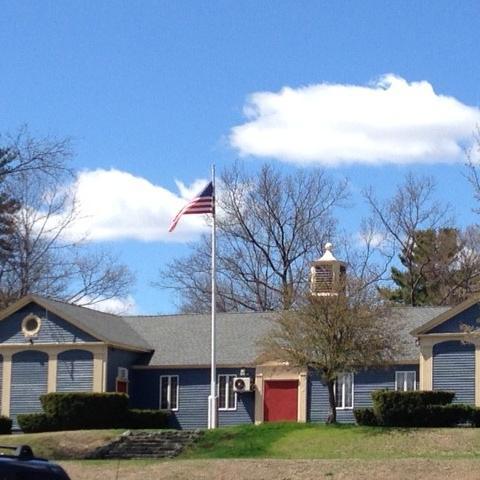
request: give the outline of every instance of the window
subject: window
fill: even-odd
[[[335,385],[335,389],[336,405],[338,409],[344,409],[353,408],[353,373],[347,373],[338,376]]]
[[[160,376],[160,408],[165,409],[177,411],[178,409],[178,391],[179,385],[178,376],[174,375],[170,376]]]
[[[236,410],[237,407],[236,402],[236,394],[233,389],[233,385],[234,379],[237,375],[218,375],[218,406],[219,410]]]
[[[416,390],[416,371],[395,371],[395,390],[400,391],[412,391]]]

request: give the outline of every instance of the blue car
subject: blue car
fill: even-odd
[[[71,480],[62,467],[45,459],[37,458],[33,455],[32,449],[27,445],[21,445],[17,447],[0,446],[0,449],[14,450],[13,454],[0,454],[0,480]]]

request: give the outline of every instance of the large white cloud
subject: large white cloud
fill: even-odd
[[[475,126],[480,123],[480,110],[462,103],[454,98],[437,94],[429,82],[410,82],[389,73],[368,86],[332,84],[319,84],[296,89],[286,87],[279,92],[259,92],[251,95],[244,109],[247,122],[233,128],[230,133],[230,143],[240,154],[275,158],[295,163],[308,164],[336,165],[350,163],[376,164],[386,162],[394,163],[435,162],[453,161],[463,157],[463,148],[471,139]]]
[[[89,304],[91,300],[89,297],[85,297],[77,304],[87,306],[92,309],[108,313],[116,314],[121,315],[133,315],[137,313],[137,306],[134,298],[130,295],[124,297],[117,297],[96,301],[94,304],[90,305]]]
[[[78,203],[78,216],[66,233],[69,237],[77,239],[86,238],[93,241],[133,239],[144,241],[159,241],[182,242],[197,238],[198,234],[207,228],[204,215],[187,215],[181,219],[174,232],[168,233],[169,224],[178,211],[197,193],[206,185],[207,180],[197,180],[189,187],[177,181],[180,195],[152,183],[145,179],[126,172],[113,169],[109,170],[98,169],[98,170],[80,172],[76,181],[71,187]],[[59,219],[52,219],[53,223]]]

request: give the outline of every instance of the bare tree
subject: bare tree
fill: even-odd
[[[217,250],[218,308],[225,311],[263,311],[290,308],[298,296],[305,290],[310,262],[320,251],[325,242],[332,239],[335,233],[334,208],[341,205],[347,195],[347,182],[334,182],[321,170],[300,171],[287,175],[268,165],[264,165],[258,174],[248,174],[236,165],[222,173],[217,200],[217,220],[218,246]],[[191,246],[191,254],[184,258],[174,259],[161,274],[157,286],[175,289],[181,300],[180,309],[184,311],[206,311],[210,306],[210,238],[204,235],[199,242]]]
[[[72,175],[72,169],[68,166],[72,155],[70,140],[67,138],[57,138],[51,137],[35,138],[31,136],[26,126],[22,126],[15,134],[10,134],[0,135],[0,143],[2,146],[0,149],[0,181],[10,178],[14,175],[29,172],[33,172],[38,173],[56,178],[60,175]]]
[[[415,176],[409,172],[402,184],[398,186],[394,195],[385,201],[379,201],[371,188],[364,191],[364,197],[371,210],[371,217],[379,227],[379,234],[382,238],[384,253],[389,261],[393,258],[396,253],[401,253],[402,261],[409,275],[409,293],[408,304],[413,305],[417,304],[416,294],[418,285],[421,280],[415,260],[414,248],[418,241],[418,233],[423,230],[434,230],[450,226],[453,222],[450,212],[450,206],[434,200],[435,182],[432,177],[424,176]]]
[[[480,126],[477,126],[474,136],[472,145],[466,152],[467,159],[466,166],[467,169],[466,176],[473,189],[473,194],[476,201],[480,203],[480,173],[479,169],[480,163]],[[476,214],[480,213],[480,208],[476,207],[478,208],[472,209]]]
[[[104,300],[126,295],[132,285],[133,277],[129,270],[110,254],[87,244],[84,238],[72,238],[71,231],[79,217],[76,200],[68,185],[73,179],[72,171],[68,167],[68,143],[64,141],[43,142],[21,137],[14,145],[6,149],[18,158],[13,160],[20,168],[11,171],[3,177],[1,185],[8,198],[14,198],[19,207],[14,214],[14,227],[9,234],[9,250],[0,266],[0,306],[4,307],[13,301],[29,293],[35,293],[85,305],[92,305]]]
[[[387,282],[389,278],[388,273],[389,265],[392,259],[393,254],[389,245],[385,245],[385,240],[381,232],[382,229],[378,221],[375,217],[370,217],[362,219],[357,237],[352,242],[352,234],[345,232],[339,237],[339,244],[341,255],[348,267],[349,275],[351,279],[356,279],[357,284],[366,289],[377,289],[383,282]]]
[[[288,362],[289,366],[310,369],[318,373],[322,381],[327,386],[329,398],[329,413],[327,423],[336,423],[336,398],[335,383],[341,374],[352,373],[367,367],[382,366],[392,361],[398,354],[402,353],[403,345],[400,339],[400,322],[387,322],[388,309],[380,300],[373,290],[366,288],[362,285],[356,283],[348,286],[349,296],[342,294],[327,296],[309,295],[305,304],[296,309],[282,312],[278,316],[274,327],[261,342],[262,353],[258,361],[268,361]]]

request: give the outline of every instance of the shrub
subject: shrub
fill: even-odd
[[[469,405],[457,404],[455,405],[431,405],[420,409],[417,415],[418,422],[419,424],[414,426],[431,427],[451,427],[465,423],[470,423],[472,419],[472,415],[475,409]]]
[[[127,417],[128,407],[128,398],[125,394],[111,393],[85,393],[74,392],[70,393],[50,393],[40,397],[41,403],[45,414],[55,418],[56,425],[66,430],[79,429],[112,428],[119,426],[124,422]]]
[[[369,408],[358,408],[354,410],[354,416],[356,421],[358,425],[369,426],[377,426],[378,422],[373,409]]]
[[[387,426],[398,426],[402,427],[417,426],[423,426],[430,417],[430,410],[433,406],[444,406],[450,404],[454,397],[454,392],[438,391],[428,391],[406,392],[379,390],[372,393],[373,405],[374,412],[379,424]],[[433,409],[432,411],[442,411]]]
[[[160,410],[128,410],[128,398],[125,394],[109,393],[85,393],[73,392],[71,393],[50,393],[40,397],[44,413],[18,415],[18,422],[22,430],[27,433],[64,430],[115,428],[166,428],[169,412]]]
[[[0,434],[9,434],[11,433],[12,421],[9,417],[1,416],[0,417]]]
[[[140,429],[147,428],[158,429],[165,428],[167,424],[169,412],[164,410],[148,410],[130,409],[128,413],[126,424],[122,424],[122,427],[134,429]]]
[[[480,427],[480,408],[478,408],[472,407],[471,418],[471,423],[473,427]]]
[[[43,413],[33,413],[29,414],[21,414],[17,415],[17,420],[19,425],[21,429],[24,433],[33,433],[53,431],[59,430],[61,429],[57,421],[56,422],[54,417],[47,415]]]

